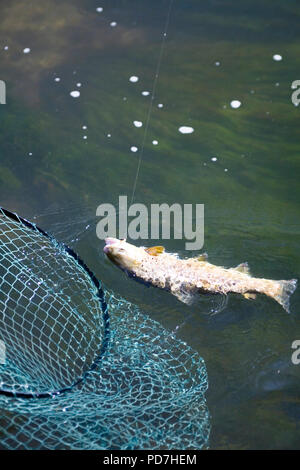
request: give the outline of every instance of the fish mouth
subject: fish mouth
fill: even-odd
[[[104,253],[106,253],[107,254],[110,250],[111,245],[117,244],[119,240],[115,238],[106,238],[105,241],[105,245],[103,249]]]

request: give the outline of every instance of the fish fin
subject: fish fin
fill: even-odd
[[[241,295],[245,296],[244,297],[244,298],[253,300],[256,299],[256,294],[252,293],[246,293]]]
[[[177,299],[184,303],[188,305],[190,305],[194,302],[195,296],[193,292],[182,289],[174,288],[170,290],[172,294],[177,297]]]
[[[278,281],[280,285],[280,292],[272,297],[289,313],[289,306],[290,296],[295,290],[297,286],[297,279],[292,279],[287,281],[285,280]]]
[[[240,264],[234,268],[233,269],[240,272],[247,274],[250,274],[250,270],[247,262],[245,262]]]
[[[165,251],[165,248],[162,246],[152,246],[154,247],[145,248],[145,250],[148,254],[153,256],[157,256]]]
[[[184,303],[188,305],[191,305],[194,301],[194,295],[190,293],[186,292],[178,291],[180,292],[173,292],[173,296],[174,294],[178,299],[179,300]]]
[[[200,255],[196,258],[198,261],[207,261],[208,257],[208,254],[206,253],[204,253]]]

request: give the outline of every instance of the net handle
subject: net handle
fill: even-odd
[[[98,297],[103,315],[104,327],[104,336],[101,349],[98,355],[88,370],[84,372],[82,376],[75,381],[70,385],[64,388],[50,392],[34,393],[28,392],[14,392],[1,388],[0,389],[0,394],[10,396],[24,398],[49,398],[72,390],[76,386],[83,382],[87,376],[91,371],[95,370],[101,360],[107,349],[110,337],[110,329],[108,307],[107,303],[105,299],[105,295],[100,282],[76,252],[75,252],[68,246],[63,243],[59,242],[59,245],[86,271],[97,291],[96,296]],[[53,236],[49,234],[35,224],[0,206],[0,214],[3,213],[9,218],[21,224],[34,231],[38,232],[45,237],[51,240],[57,240]]]

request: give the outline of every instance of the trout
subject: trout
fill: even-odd
[[[233,293],[240,294],[247,299],[255,299],[257,293],[264,294],[274,299],[289,313],[289,296],[295,291],[297,284],[297,279],[285,280],[274,280],[252,277],[247,263],[242,263],[233,268],[226,268],[208,263],[206,254],[187,259],[181,259],[176,255],[165,252],[164,247],[160,246],[148,247],[137,247],[131,244],[127,243],[125,239],[107,238],[105,242],[104,252],[111,261],[131,277],[140,282],[169,291],[181,301],[187,304],[192,304],[196,294],[224,294]]]

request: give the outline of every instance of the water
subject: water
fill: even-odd
[[[75,248],[103,283],[135,304],[199,352],[205,360],[209,376],[208,405],[212,419],[210,447],[214,449],[299,448],[300,442],[300,367],[291,363],[291,343],[300,337],[299,288],[292,297],[290,315],[269,298],[260,297],[254,302],[231,296],[225,309],[217,315],[208,315],[203,304],[187,307],[168,294],[134,283],[107,261],[102,253],[103,244],[95,236],[96,207],[105,201],[117,205],[119,195],[132,196],[156,70],[160,55],[169,1],[120,0],[96,2],[92,0],[54,2],[50,0],[23,3],[12,0],[3,10],[0,21],[0,42],[1,80],[6,81],[7,105],[1,105],[0,161],[1,205],[35,221]],[[173,1],[134,200],[146,204],[167,202],[205,204],[205,250],[211,262],[230,267],[247,260],[253,275],[277,279],[299,278],[300,255],[299,250],[299,109],[291,102],[292,82],[300,78],[299,23],[300,9],[298,2],[234,0],[178,2]],[[163,242],[167,250],[185,255],[183,239]],[[180,127],[194,129],[192,133],[179,132]]]

